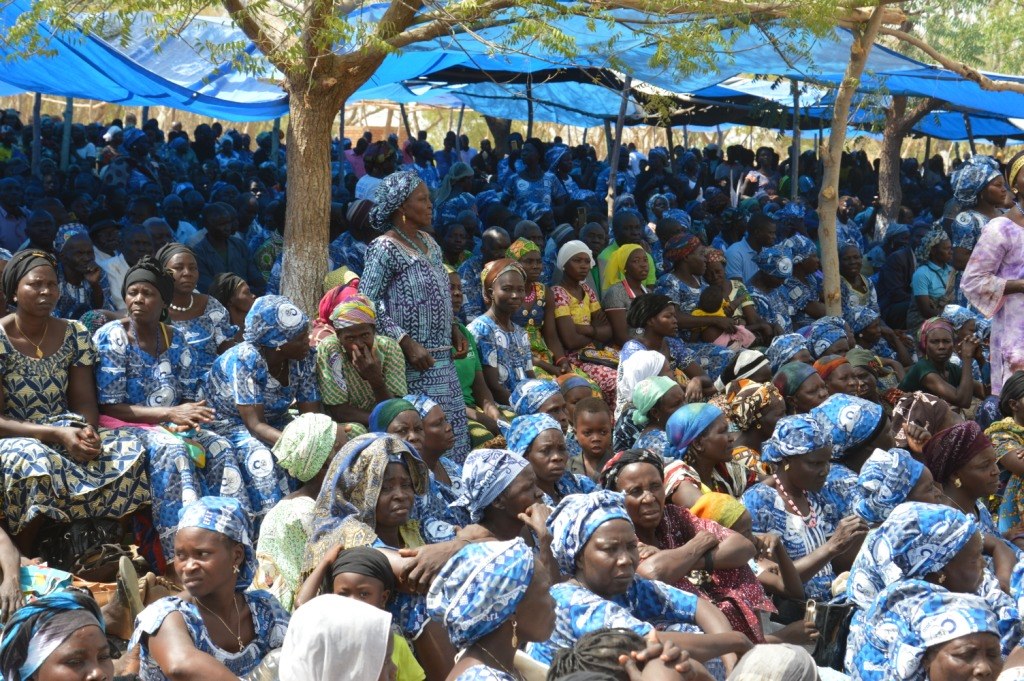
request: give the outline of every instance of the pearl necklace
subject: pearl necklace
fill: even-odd
[[[190,301],[187,307],[177,306],[172,303],[169,306],[170,309],[177,312],[187,312],[191,310],[194,304],[194,294],[190,294]]]
[[[809,498],[807,500],[810,511],[808,515],[802,514],[789,493],[785,489],[780,479],[776,477],[776,483],[786,502],[793,514],[801,518],[809,528],[814,528],[817,523],[817,516],[813,505]]]

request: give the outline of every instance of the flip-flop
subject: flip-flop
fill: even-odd
[[[139,578],[136,570],[129,556],[122,556],[119,561],[117,577],[116,581],[120,598],[128,608],[133,623],[144,607],[139,594]]]

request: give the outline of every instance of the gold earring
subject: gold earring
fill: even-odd
[[[790,465],[791,464],[788,463],[784,464],[783,469],[785,471],[789,471],[790,469]]]
[[[940,572],[937,580],[940,585],[945,583],[946,579],[946,575],[945,574]]]
[[[403,225],[405,225],[407,221],[406,215],[403,213],[401,215]]]
[[[237,565],[236,564],[233,568],[233,571],[235,575],[239,574],[240,570],[239,566]]]
[[[954,486],[959,489],[962,485],[961,481],[958,477],[953,480]]]
[[[514,649],[517,649],[518,647],[517,623],[516,619],[513,618],[512,623],[513,630],[512,633],[512,638],[511,642]]]

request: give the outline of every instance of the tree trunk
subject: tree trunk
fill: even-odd
[[[322,291],[323,281],[327,271],[327,250],[331,196],[330,144],[334,118],[344,99],[339,98],[338,91],[301,83],[289,88],[289,122],[286,138],[289,183],[287,189],[286,222],[282,279],[282,293],[309,314],[315,313]]]
[[[913,127],[926,115],[940,106],[941,101],[931,98],[922,100],[907,112],[908,100],[907,96],[893,96],[891,107],[885,109],[885,122],[879,160],[878,193],[882,220],[877,220],[874,237],[877,241],[884,237],[881,227],[898,221],[899,210],[902,200],[902,191],[900,183],[900,164],[902,143]]]
[[[880,7],[876,7],[861,31],[855,31],[849,62],[835,100],[832,127],[826,154],[822,157],[824,172],[819,199],[819,227],[818,231],[824,280],[824,299],[828,315],[842,315],[840,278],[838,257],[836,227],[840,166],[851,104],[869,53],[873,45],[882,21],[883,12]]]
[[[508,152],[508,138],[511,133],[512,120],[508,119],[489,116],[483,116],[493,140],[493,148],[497,154],[501,155]]]

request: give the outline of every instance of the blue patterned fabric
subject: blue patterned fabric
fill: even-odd
[[[577,557],[596,530],[602,525],[612,520],[621,519],[633,524],[625,508],[623,494],[604,490],[600,490],[585,494],[574,494],[566,496],[557,506],[547,520],[546,524],[552,536],[551,551],[563,575],[571,576],[575,574]]]
[[[823,282],[816,275],[812,274],[806,277],[790,276],[778,290],[780,297],[785,299],[792,315],[792,323],[798,327],[813,322],[813,318],[805,311],[808,304],[821,301],[823,297]]]
[[[462,493],[454,503],[467,511],[471,522],[479,522],[483,517],[484,511],[511,483],[529,464],[522,455],[509,450],[499,449],[478,449],[470,452],[463,467],[461,482]]]
[[[675,460],[672,456],[668,454],[669,444],[667,433],[663,430],[658,428],[654,428],[641,434],[636,440],[631,448],[642,449],[646,449],[655,452],[664,458],[666,463]]]
[[[554,395],[560,394],[560,389],[556,382],[546,379],[530,379],[517,384],[510,397],[510,405],[518,416],[536,414],[544,403]]]
[[[336,269],[341,266],[346,266],[358,276],[362,276],[367,249],[367,244],[355,238],[350,232],[345,231],[330,243],[328,248],[332,269]]]
[[[831,435],[817,419],[807,413],[783,417],[777,424],[772,437],[762,445],[761,460],[770,463],[777,463],[788,457],[802,456],[825,447],[832,448],[832,440]]]
[[[116,404],[123,403],[153,407],[168,407],[196,399],[198,388],[193,353],[181,333],[168,326],[163,326],[171,342],[158,357],[151,356],[130,340],[122,320],[116,320],[105,325],[93,335],[98,354],[96,369],[96,385],[99,404]]]
[[[774,337],[766,352],[773,374],[777,372],[785,364],[791,361],[796,354],[803,350],[809,350],[806,338],[799,334],[794,333],[790,333]]]
[[[547,430],[556,430],[560,433],[562,432],[560,424],[553,418],[546,414],[535,413],[516,417],[512,422],[506,434],[508,449],[520,456],[525,457],[535,439],[543,432]]]
[[[487,309],[483,299],[482,283],[480,277],[484,263],[481,255],[473,255],[460,265],[457,271],[462,285],[463,299],[463,304],[458,316],[464,323],[468,324],[484,313]]]
[[[454,681],[519,681],[518,678],[506,672],[498,670],[488,666],[482,665],[475,665],[462,672]]]
[[[998,622],[995,614],[985,600],[975,595],[952,593],[942,587],[919,580],[909,580],[892,584],[881,593],[866,615],[864,643],[853,651],[853,664],[848,670],[856,681],[888,681],[892,679],[907,681],[925,681],[928,677],[923,661],[928,648],[981,631],[999,636]]]
[[[252,582],[257,564],[252,541],[252,529],[247,515],[237,500],[232,498],[211,496],[202,498],[187,504],[182,510],[177,529],[198,528],[222,534],[243,546],[244,552],[244,559],[237,573],[235,591],[244,591]]]
[[[59,256],[66,245],[69,241],[75,238],[81,238],[90,239],[88,229],[85,225],[78,223],[68,223],[59,227],[55,235],[53,246],[55,255]]]
[[[279,348],[308,330],[309,318],[286,297],[273,295],[267,295],[256,299],[246,316],[243,337],[246,342],[260,347]]]
[[[382,179],[374,189],[373,201],[374,205],[369,211],[369,222],[374,229],[379,232],[384,232],[392,228],[391,215],[395,213],[423,181],[416,173],[404,170],[389,175]]]
[[[886,414],[881,406],[863,399],[841,393],[830,395],[821,405],[811,409],[810,414],[829,430],[832,443],[833,461],[840,461],[851,451],[867,443],[869,439],[877,434]]]
[[[495,369],[502,384],[510,392],[514,390],[517,384],[527,379],[527,373],[533,371],[532,355],[530,341],[526,331],[523,327],[513,324],[512,331],[504,331],[491,316],[484,314],[471,321],[467,327],[477,343],[481,364]]]
[[[135,631],[129,644],[130,649],[140,645],[140,678],[144,681],[169,681],[149,652],[148,637],[156,633],[169,615],[177,613],[182,616],[186,628],[197,650],[212,656],[237,676],[243,676],[254,670],[269,652],[282,647],[290,616],[272,595],[263,590],[247,591],[243,594],[255,629],[253,640],[239,653],[229,653],[217,647],[212,641],[198,606],[174,596],[160,599],[146,608],[137,618]]]
[[[525,595],[534,573],[535,559],[532,551],[520,537],[510,541],[471,543],[459,550],[445,565],[432,582],[426,603],[429,616],[444,626],[452,644],[458,650],[463,650],[504,624],[510,618]]]
[[[978,322],[979,316],[966,307],[958,305],[949,304],[945,306],[940,316],[951,324],[956,331],[962,329],[964,325],[972,321]]]
[[[508,206],[512,213],[523,218],[536,221],[546,213],[551,212],[554,201],[566,197],[564,188],[553,173],[545,172],[538,180],[527,180],[519,174],[511,175],[503,186],[503,200]]]
[[[465,509],[456,503],[463,491],[462,466],[449,458],[442,456],[437,463],[444,468],[451,484],[442,483],[433,471],[429,471],[429,485],[426,493],[417,496],[414,505],[413,517],[420,520],[425,533],[436,528],[444,528],[443,532],[435,533],[426,538],[432,543],[455,539],[455,528],[469,524],[469,517]],[[422,395],[407,395],[403,398],[415,407],[421,418],[425,418],[429,412],[440,405],[430,398]],[[437,520],[445,521],[438,525]]]
[[[878,525],[888,518],[895,508],[904,502],[920,478],[925,466],[904,449],[894,448],[887,450],[876,449],[864,463],[858,476],[859,498],[855,506],[856,514],[872,525]]]
[[[442,228],[447,225],[457,221],[459,214],[467,210],[471,211],[474,213],[479,213],[476,196],[468,192],[462,192],[450,196],[434,206],[434,222],[435,228]]]
[[[780,249],[789,256],[793,265],[798,264],[818,254],[816,245],[812,240],[802,234],[796,233],[782,241],[780,245]]]
[[[415,163],[404,166],[404,170],[415,173],[419,177],[432,193],[439,188],[441,181],[437,168],[431,163],[421,166]]]
[[[773,532],[780,535],[787,552],[794,561],[808,555],[825,544],[842,518],[841,510],[825,496],[817,492],[805,491],[806,498],[816,520],[813,525],[799,516],[790,513],[785,502],[776,490],[759,482],[747,490],[741,498],[753,521],[753,531],[759,533]],[[830,562],[826,563],[819,572],[804,583],[806,598],[831,600],[831,584],[836,576]]]
[[[950,181],[954,197],[963,208],[968,208],[977,204],[979,195],[991,181],[1001,176],[998,162],[990,156],[978,155],[971,158],[951,174]]]
[[[955,216],[952,227],[952,247],[973,251],[977,244],[983,228],[988,222],[990,218],[975,210],[968,209],[960,212]]]
[[[840,282],[841,294],[841,306],[844,312],[856,307],[866,307],[880,313],[877,290],[874,282],[870,279],[859,275],[862,283],[866,290],[863,293],[854,289],[845,278],[841,278]],[[879,265],[879,270],[882,266],[883,265]]]
[[[775,278],[785,280],[792,276],[792,261],[782,250],[773,247],[763,249],[753,257],[753,261],[757,266],[760,271]]]
[[[670,351],[680,368],[685,368],[689,364],[684,362],[691,357],[700,365],[708,376],[713,379],[717,378],[736,353],[726,348],[709,343],[693,342],[685,343],[677,338],[667,337]],[[696,309],[700,294],[706,286],[703,280],[698,288],[691,287],[670,272],[660,276],[652,292],[666,295],[685,313],[689,313]]]
[[[183,334],[185,341],[192,351],[192,358],[195,365],[195,377],[201,387],[214,363],[220,354],[218,348],[224,343],[234,337],[238,329],[230,323],[230,315],[221,303],[212,297],[207,297],[206,307],[202,314],[195,318],[168,322]]]
[[[627,628],[642,636],[647,636],[653,629],[696,632],[695,623],[698,599],[696,595],[656,581],[635,577],[625,593],[606,600],[580,584],[565,582],[551,587],[551,594],[555,602],[555,628],[550,639],[545,642],[528,644],[527,654],[545,664],[550,664],[556,651],[562,648],[570,648],[585,634],[607,628]]]
[[[681,459],[685,457],[689,446],[709,428],[724,413],[716,406],[704,403],[692,403],[685,405],[674,412],[668,420],[666,427],[667,446],[665,452],[668,458],[675,459]]]
[[[831,345],[847,337],[845,328],[827,323],[813,323],[811,329],[808,344],[813,358],[818,359],[826,354]]]
[[[114,310],[115,308],[111,295],[110,285],[106,273],[101,271],[99,281],[99,285],[103,292],[103,299],[102,304],[98,309],[92,302],[92,285],[84,279],[77,286],[68,281],[64,273],[63,265],[58,263],[57,271],[58,277],[59,298],[52,312],[53,317],[78,320],[89,311],[95,309]]]
[[[755,286],[749,285],[748,290],[751,299],[755,306],[759,316],[770,324],[778,325],[785,334],[791,333],[793,327],[790,306],[782,286],[766,292]]]
[[[844,307],[844,317],[851,327],[855,334],[859,334],[876,321],[880,319],[879,313],[870,307],[862,306]]]

